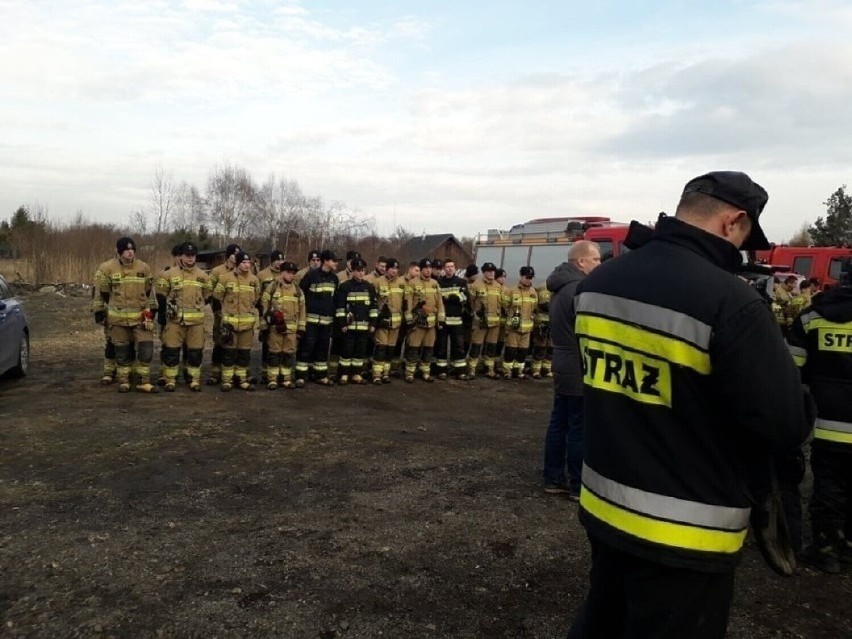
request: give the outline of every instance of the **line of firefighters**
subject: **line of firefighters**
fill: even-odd
[[[332,250],[310,251],[307,266],[300,270],[279,251],[270,252],[270,265],[255,275],[251,257],[234,243],[226,248],[226,261],[207,273],[196,265],[197,248],[189,241],[173,248],[174,263],[156,274],[136,254],[134,241],[123,237],[116,242],[116,257],[98,266],[92,308],[96,322],[104,326],[105,346],[102,384],[117,382],[119,391],[158,392],[150,373],[155,331],[160,332],[162,365],[159,383],[167,392],[175,391],[182,357],[185,377],[191,391],[201,391],[205,308],[209,303],[213,312],[213,347],[208,385],[219,385],[222,391],[255,389],[250,371],[252,345],[257,334],[262,352],[261,382],[270,389],[303,387],[310,379],[322,385],[340,384],[389,383],[397,370],[411,384],[417,376],[427,382],[450,377],[469,381],[482,371],[489,378],[550,377],[549,294],[545,286],[533,287],[533,267],[521,267],[518,285],[506,286],[506,274],[491,263],[469,266],[459,276],[454,262],[424,259],[410,263],[404,276],[395,258],[378,258],[371,273],[358,252],[347,252],[345,270],[337,272],[339,260]]]

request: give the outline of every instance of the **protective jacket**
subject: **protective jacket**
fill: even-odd
[[[404,292],[406,281],[404,277],[399,276],[393,279],[383,276],[376,279],[373,283],[377,295],[378,323],[379,328],[395,329],[401,327],[403,318]]]
[[[279,269],[275,269],[271,266],[268,266],[260,271],[257,275],[260,282],[261,290],[262,293],[276,281],[280,273]]]
[[[299,284],[305,296],[307,323],[311,324],[328,325],[332,324],[335,313],[335,303],[334,298],[338,283],[338,276],[333,272],[327,272],[320,268],[316,268],[308,271],[302,279]]]
[[[185,268],[181,266],[173,266],[160,272],[156,282],[156,294],[159,305],[159,313],[168,320],[187,326],[200,324],[204,323],[204,307],[207,299],[212,291],[210,287],[210,278],[204,271],[196,266]]]
[[[235,331],[253,330],[257,322],[257,315],[256,306],[260,296],[260,283],[256,275],[250,272],[244,273],[235,270],[221,275],[213,293],[213,297],[221,302],[222,323],[231,325]]]
[[[507,319],[507,329],[521,333],[531,333],[534,325],[534,317],[538,303],[538,296],[535,288],[530,285],[519,283],[514,286],[503,288],[503,302],[504,314]]]
[[[546,285],[552,296],[549,306],[550,334],[553,347],[552,369],[554,377],[554,389],[557,394],[579,397],[583,395],[583,382],[582,361],[574,328],[574,297],[578,286],[586,275],[570,262],[562,262],[547,278]]]
[[[294,283],[287,284],[277,279],[264,289],[261,298],[262,312],[272,330],[276,330],[276,325],[280,325],[278,331],[292,333],[305,330],[306,324],[306,314],[303,291]]]
[[[749,469],[771,453],[784,453],[804,442],[809,431],[799,377],[774,318],[759,294],[731,273],[741,262],[740,253],[728,242],[677,219],[663,217],[646,245],[601,265],[578,285],[575,328],[583,360],[585,395],[585,431],[580,516],[590,535],[609,545],[654,562],[712,572],[733,570],[746,537],[751,500],[747,486]]]
[[[465,309],[469,307],[469,295],[467,283],[464,279],[456,275],[451,277],[447,276],[441,277],[436,280],[440,288],[446,316],[446,325],[462,325],[462,319]]]
[[[136,259],[124,265],[118,257],[104,264],[99,270],[99,289],[102,299],[107,306],[108,321],[111,326],[135,326],[141,324],[141,312],[157,309],[156,300],[152,297],[153,277],[150,267],[143,261]]]
[[[365,331],[376,326],[378,315],[375,290],[371,284],[363,280],[359,282],[354,279],[347,279],[339,285],[335,294],[335,318],[341,328],[346,326],[348,330]]]
[[[490,283],[483,279],[479,279],[469,287],[472,309],[474,316],[474,325],[482,328],[499,326],[502,313],[502,306],[503,286],[495,280]]]
[[[407,284],[405,296],[406,302],[404,315],[406,323],[416,323],[422,327],[427,328],[435,327],[437,322],[444,322],[446,318],[440,288],[436,280],[419,276],[411,279]],[[421,317],[420,322],[415,315]]]
[[[832,288],[815,296],[810,307],[797,317],[793,323],[788,339],[794,360],[801,367],[803,382],[808,384],[817,407],[818,416],[814,432],[814,444],[827,445],[837,449],[852,450],[852,287],[843,286]]]

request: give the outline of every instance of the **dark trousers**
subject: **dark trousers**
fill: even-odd
[[[349,331],[340,333],[340,345],[339,352],[340,358],[339,362],[340,374],[361,373],[367,355],[367,351],[370,334],[364,330],[347,330]]]
[[[544,483],[548,485],[562,485],[569,484],[572,491],[579,493],[583,458],[583,396],[571,396],[555,393],[551,415],[546,434],[543,476]],[[566,465],[568,472],[568,477],[570,481],[566,481]]]
[[[818,440],[813,440],[811,447],[811,465],[814,479],[812,495],[809,508],[811,517],[815,543],[837,542],[841,532],[850,530],[849,518],[852,499],[852,445],[848,451],[836,445],[822,443]]]
[[[592,552],[592,567],[590,575],[590,587],[587,599],[568,634],[568,639],[719,639],[725,636],[733,593],[734,572],[708,573],[667,566],[642,559],[615,549],[590,536]]]
[[[316,323],[308,323],[304,335],[300,341],[297,358],[299,362],[302,362],[313,366],[314,370],[318,377],[325,377],[327,373],[331,332],[331,325],[323,325]]]
[[[466,369],[466,354],[464,340],[464,326],[460,325],[446,325],[437,332],[434,355],[438,363],[439,372],[447,372],[448,367],[454,370],[459,370],[463,373]]]

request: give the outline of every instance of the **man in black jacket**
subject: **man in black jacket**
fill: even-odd
[[[575,328],[583,360],[585,426],[580,515],[593,548],[590,588],[586,603],[569,634],[569,638],[654,637],[658,639],[719,638],[725,634],[733,591],[733,574],[747,533],[752,501],[748,486],[750,468],[760,468],[771,455],[784,454],[804,442],[810,431],[799,376],[773,315],[759,295],[732,272],[742,263],[739,250],[769,248],[758,219],[768,199],[765,190],[741,172],[713,172],[688,181],[674,217],[661,217],[647,244],[599,267],[577,287]]]
[[[557,266],[547,279],[546,286],[552,294],[549,311],[552,343],[554,351],[552,365],[554,384],[554,400],[545,440],[543,480],[545,493],[568,493],[573,500],[579,498],[582,460],[583,412],[583,388],[581,358],[574,329],[574,298],[577,287],[584,277],[601,264],[600,248],[593,242],[583,240],[572,244],[568,254],[568,260]],[[568,469],[568,482],[565,473],[566,461]]]
[[[307,318],[305,334],[300,338],[297,357],[296,372],[297,380],[304,380],[308,377],[309,369],[313,370],[314,381],[322,385],[330,385],[328,360],[332,326],[335,313],[335,295],[338,284],[338,278],[335,272],[338,260],[334,252],[329,249],[321,252],[321,266],[307,272],[299,285],[304,294]]]
[[[452,259],[448,259],[443,262],[444,275],[436,278],[441,290],[446,316],[446,322],[438,330],[434,354],[436,358],[436,370],[438,374],[438,379],[447,379],[450,367],[457,378],[461,380],[467,380],[467,363],[465,355],[463,316],[470,306],[468,289],[466,280],[456,275],[455,263]]]
[[[788,337],[791,353],[802,372],[803,381],[809,385],[818,412],[811,449],[811,465],[814,478],[810,509],[814,543],[806,557],[827,573],[840,573],[839,558],[852,559],[849,534],[852,530],[852,422],[852,399],[852,261],[846,261],[838,285],[814,297],[811,306],[805,309],[793,322]]]

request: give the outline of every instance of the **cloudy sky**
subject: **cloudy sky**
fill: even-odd
[[[225,161],[243,165],[261,182],[270,174],[297,180],[305,193],[343,202],[376,220],[378,230],[388,232],[398,223],[414,231],[471,234],[537,217],[594,214],[621,220],[654,218],[659,210],[672,211],[685,181],[714,168],[746,170],[771,193],[764,224],[771,240],[780,241],[823,213],[826,198],[849,179],[852,159],[852,4],[841,0],[781,1],[602,0],[597,2],[378,0],[307,2],[213,0],[105,2],[0,0],[0,220],[24,202],[46,204],[53,219],[69,219],[80,209],[89,219],[126,223],[131,210],[146,205],[151,177],[158,165],[204,190],[210,168]]]

